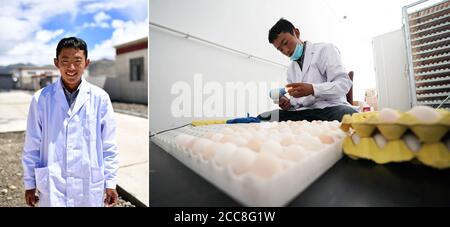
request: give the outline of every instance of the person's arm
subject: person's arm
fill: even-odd
[[[342,63],[340,54],[338,50],[335,46],[331,45],[323,49],[323,52],[321,60],[318,64],[318,67],[326,73],[327,77],[327,82],[315,84],[312,84],[313,90],[313,95],[316,97],[321,97],[327,99],[336,99],[336,97],[342,97],[346,95],[352,86],[352,82],[349,77],[347,72]]]
[[[29,111],[27,119],[27,126],[23,151],[22,158],[22,163],[24,171],[23,178],[24,185],[25,189],[25,197],[26,203],[30,206],[34,206],[38,199],[35,195],[36,187],[35,173],[34,170],[39,165],[40,157],[40,152],[42,136],[42,123],[39,115],[38,106],[38,99],[39,95],[34,95],[30,104]]]
[[[109,96],[102,100],[102,111],[101,128],[103,147],[104,171],[105,180],[106,196],[105,202],[109,205],[114,205],[117,201],[116,182],[117,184],[117,171],[119,166],[118,153],[118,148],[116,142],[116,122],[112,105]]]

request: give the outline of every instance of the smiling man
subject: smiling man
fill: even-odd
[[[24,169],[25,202],[30,206],[61,206],[65,207],[82,206],[112,206],[117,202],[118,196],[116,190],[116,178],[118,166],[118,150],[115,139],[115,131],[116,125],[112,105],[108,94],[101,89],[88,83],[81,77],[89,64],[87,45],[81,38],[69,37],[61,40],[58,44],[56,50],[55,66],[59,69],[61,76],[56,82],[36,92],[31,101],[28,117],[26,135],[22,161]]]
[[[292,62],[287,71],[287,85],[290,98],[282,96],[279,101],[279,105],[282,110],[279,110],[279,121],[296,120],[306,120],[310,121],[315,120],[336,120],[340,121],[345,114],[351,114],[356,112],[346,100],[346,95],[351,87],[352,83],[345,68],[342,63],[339,51],[334,45],[326,43],[314,43],[300,40],[300,30],[294,27],[292,23],[282,18],[269,30],[269,42],[284,55],[290,58]]]

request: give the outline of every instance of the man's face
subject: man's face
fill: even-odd
[[[89,59],[86,59],[83,50],[71,48],[62,48],[62,49],[58,57],[54,59],[54,63],[56,67],[60,70],[61,77],[66,86],[70,86],[71,87],[76,86],[80,83],[82,75],[89,64]]]
[[[301,42],[298,38],[299,34],[299,30],[298,29],[294,29],[294,33],[296,36],[293,35],[287,32],[283,32],[279,34],[273,43],[273,46],[286,56],[290,57],[293,53],[295,49],[298,42]]]

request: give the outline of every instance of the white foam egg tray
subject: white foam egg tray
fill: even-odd
[[[303,121],[301,122],[274,122],[254,123],[250,124],[190,126],[167,132],[154,136],[152,141],[192,170],[201,176],[244,206],[285,206],[296,197],[342,157],[342,145],[345,134],[339,128],[340,122],[311,122]]]

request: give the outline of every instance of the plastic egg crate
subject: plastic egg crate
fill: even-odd
[[[442,169],[450,167],[450,135],[449,131],[450,123],[450,112],[446,110],[436,110],[430,107],[424,106],[417,106],[407,112],[400,112],[390,109],[384,109],[379,112],[370,112],[353,114],[344,116],[341,127],[342,130],[348,133],[343,143],[344,153],[353,158],[363,158],[372,160],[380,164],[392,162],[397,162],[410,161],[416,159],[424,164],[435,168]]]
[[[250,206],[283,206],[293,199],[342,157],[342,142],[346,134],[339,129],[340,123],[336,121],[332,122],[311,122],[303,121],[301,122],[280,122],[225,125],[211,125],[196,127],[190,126],[155,136],[153,141],[188,167],[243,205]]]

